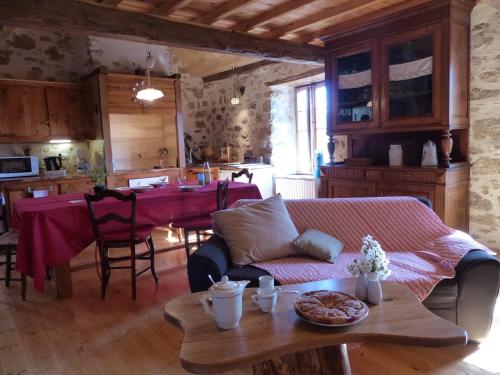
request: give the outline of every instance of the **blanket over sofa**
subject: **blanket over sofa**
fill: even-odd
[[[408,286],[422,302],[442,279],[455,277],[454,267],[471,249],[481,249],[492,252],[471,238],[468,234],[447,227],[431,209],[414,198],[408,197],[382,197],[378,198],[295,200],[284,201],[299,234],[311,228],[330,234],[345,243],[343,251],[333,264],[307,257],[297,256],[277,259],[256,263],[252,265],[268,272],[282,284],[293,284],[335,278],[352,278],[346,267],[358,256],[362,237],[368,234],[372,235],[382,246],[390,260],[390,267],[392,274],[387,279]],[[240,201],[235,206],[243,205],[248,202]]]

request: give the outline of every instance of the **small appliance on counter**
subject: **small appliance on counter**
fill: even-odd
[[[16,178],[38,176],[39,174],[39,165],[38,158],[34,156],[5,156],[0,158],[0,178]]]
[[[437,167],[438,165],[437,153],[436,144],[430,140],[424,144],[423,148],[421,166],[424,167]]]
[[[53,156],[44,158],[45,168],[46,166],[46,171],[50,171],[61,170],[62,166],[62,157],[60,153],[58,156]]]

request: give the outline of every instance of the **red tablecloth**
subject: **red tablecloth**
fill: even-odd
[[[19,200],[14,204],[13,227],[20,232],[16,265],[17,270],[32,277],[36,290],[43,291],[46,268],[61,265],[68,261],[93,242],[93,234],[88,211],[82,194],[67,194],[37,199],[31,198]],[[174,185],[163,188],[156,188],[137,194],[137,202],[136,221],[138,227],[167,225],[175,220],[181,220],[202,215],[207,215],[216,210],[216,200],[215,195],[217,183],[214,183],[191,192],[182,192]],[[261,198],[257,185],[233,182],[229,186],[227,203],[231,204],[240,199],[249,198]],[[102,202],[100,208],[117,212],[122,211],[117,207],[121,202]]]

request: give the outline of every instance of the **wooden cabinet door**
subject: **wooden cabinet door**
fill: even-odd
[[[79,86],[50,87],[46,87],[47,104],[50,123],[50,137],[66,137],[70,139],[90,139],[92,136],[92,124],[89,107],[89,99],[86,95],[86,91]]]
[[[441,124],[442,90],[442,73],[441,28],[439,24],[434,24],[381,39],[382,88],[381,101],[381,123],[383,127],[408,127],[435,126]]]
[[[42,86],[20,85],[7,82],[0,82],[0,136],[7,137],[28,137],[32,138],[48,136],[50,131],[47,112],[44,89]]]
[[[435,197],[436,187],[435,185],[415,184],[411,184],[399,183],[395,184],[387,183],[378,183],[377,195],[382,196],[405,196],[420,197],[424,197],[430,200],[434,209],[435,205]]]
[[[328,182],[328,198],[344,198],[365,197],[369,197],[374,196],[376,191],[374,183],[364,182],[356,180],[348,180],[330,179]]]
[[[379,103],[380,84],[379,53],[379,42],[367,42],[352,48],[336,51],[327,58],[326,76],[327,100],[331,109],[329,117],[330,129],[333,131],[351,129],[366,129],[380,126],[379,117],[380,110]]]

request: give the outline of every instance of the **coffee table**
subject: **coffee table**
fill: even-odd
[[[298,294],[282,294],[273,313],[262,313],[251,301],[250,296],[255,289],[246,289],[243,300],[243,316],[238,327],[231,330],[220,330],[211,316],[205,314],[199,300],[204,293],[196,293],[175,298],[165,305],[165,317],[185,331],[180,354],[180,359],[183,367],[193,373],[213,373],[235,369],[247,365],[253,364],[254,374],[350,374],[346,343],[355,342],[359,343],[378,342],[427,346],[441,346],[464,345],[467,341],[467,335],[464,329],[433,314],[421,304],[411,290],[404,286],[382,281],[384,296],[383,304],[371,306],[368,317],[360,323],[346,327],[334,328],[314,326],[298,317],[293,306]],[[283,286],[284,289],[297,290],[302,292],[322,289],[342,291],[353,294],[355,279],[329,280],[295,285]]]

